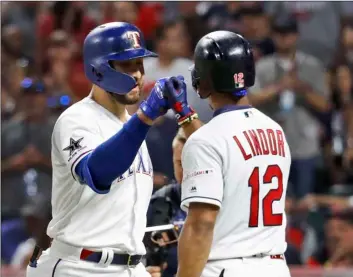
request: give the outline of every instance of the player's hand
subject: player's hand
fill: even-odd
[[[168,78],[162,78],[157,81],[151,91],[147,99],[143,101],[140,105],[140,109],[145,116],[146,116],[153,121],[154,120],[160,116],[164,115],[168,110],[169,109],[169,105],[167,100],[164,96],[163,92],[165,89]]]
[[[151,277],[161,277],[161,267],[157,266],[149,266],[145,269],[151,274]]]
[[[178,76],[176,77],[172,77],[167,81],[166,85],[165,96],[167,97],[170,107],[175,111],[178,120],[181,120],[195,113],[195,112],[189,105],[187,99],[187,89],[185,81],[183,76]]]

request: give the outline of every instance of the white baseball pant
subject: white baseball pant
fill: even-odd
[[[237,276],[258,277],[291,277],[290,272],[285,260],[283,259],[271,259],[269,255],[264,257],[257,257],[243,258],[231,259],[223,260],[211,261],[207,263],[205,269],[203,270],[202,277],[233,277]]]
[[[141,263],[134,267],[130,267],[120,265],[102,264],[89,262],[80,260],[81,248],[69,246],[61,243],[53,242],[51,247],[44,251],[37,262],[37,266],[35,267],[28,266],[26,276],[29,277],[104,277],[151,277],[151,275],[146,271],[145,266]]]

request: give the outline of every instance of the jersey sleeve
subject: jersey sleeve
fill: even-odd
[[[223,195],[223,187],[222,164],[220,154],[211,146],[204,142],[195,140],[190,140],[185,144],[182,155],[183,178],[182,185],[181,209],[187,211],[190,203],[194,202],[198,202],[212,204],[221,207]]]
[[[64,163],[69,169],[74,179],[79,181],[79,178],[75,172],[75,168],[80,161],[87,155],[91,153],[94,149],[104,141],[98,130],[98,125],[93,121],[80,115],[78,116],[72,116],[66,115],[59,119],[54,129],[53,136],[52,135],[53,146],[57,151],[53,152],[57,155],[56,159]]]

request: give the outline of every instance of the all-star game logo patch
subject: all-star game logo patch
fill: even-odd
[[[83,149],[87,147],[82,147],[81,144],[80,144],[83,139],[83,137],[80,138],[76,140],[72,138],[70,138],[70,142],[69,146],[66,147],[62,150],[65,151],[69,151],[69,162],[77,153],[77,151]]]
[[[207,169],[205,170],[200,170],[186,174],[184,178],[183,177],[183,181],[187,180],[187,179],[202,175],[213,174],[214,172],[214,170],[212,169]]]

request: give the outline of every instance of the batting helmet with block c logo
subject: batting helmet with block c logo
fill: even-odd
[[[229,31],[216,31],[208,34],[201,38],[197,44],[194,53],[194,59],[195,63],[191,70],[193,87],[197,92],[201,83],[217,92],[231,93],[236,96],[242,96],[246,94],[246,88],[254,85],[255,79],[255,65],[252,50],[248,41],[240,35]],[[201,98],[206,98],[210,95],[200,95]]]
[[[130,75],[117,71],[110,65],[110,61],[124,61],[138,58],[149,57],[157,57],[157,54],[146,49],[144,38],[140,30],[135,26],[131,24],[122,22],[113,22],[98,26],[89,33],[84,41],[83,50],[84,68],[86,76],[90,81],[108,92],[120,94],[125,94],[131,91],[136,85],[135,79]]]

